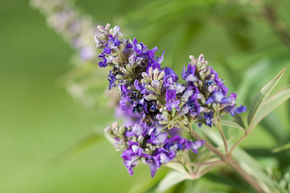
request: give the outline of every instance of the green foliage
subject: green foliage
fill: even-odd
[[[285,193],[290,191],[290,168],[288,168],[284,174],[279,184]]]
[[[274,149],[273,150],[274,153],[281,152],[279,151],[284,151],[290,149],[290,143],[288,143],[280,147],[278,147]]]
[[[290,87],[287,88],[282,90],[277,93],[265,101],[264,105],[263,105],[259,111],[258,111],[256,120],[254,124],[256,125],[280,105],[290,98]]]
[[[283,75],[286,69],[285,66],[275,77],[262,88],[255,98],[249,110],[248,118],[249,130],[252,130],[258,123],[257,116],[260,118],[258,114],[263,106],[265,101],[266,101],[268,96],[270,95],[272,91],[279,82]]]
[[[188,179],[192,178],[190,176],[180,172],[176,171],[172,171],[168,173],[165,178],[163,178],[161,182],[159,184],[157,188],[157,192],[164,192],[168,189],[177,184],[187,179]]]
[[[245,128],[236,122],[235,121],[223,120],[222,123],[223,126],[226,126],[231,128],[235,128],[243,130],[245,130]]]

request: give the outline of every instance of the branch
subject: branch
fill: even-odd
[[[248,132],[245,132],[245,134],[232,146],[229,152],[230,155],[232,155],[233,150],[248,136]]]
[[[238,163],[233,159],[231,155],[227,154],[228,155],[225,155],[222,153],[215,147],[210,143],[207,141],[205,141],[205,147],[206,147],[215,154],[219,157],[227,164],[230,166],[244,178],[257,192],[261,193],[265,193],[265,191],[263,189],[253,177],[247,173],[244,169],[240,167]],[[189,127],[187,127],[182,123],[180,121],[180,126],[186,130],[189,131],[191,135],[195,138],[199,140],[203,140],[203,138],[196,133],[191,127],[191,123]]]
[[[206,174],[206,173],[210,171],[214,168],[218,166],[225,165],[225,162],[220,162],[222,163],[218,163],[214,165],[212,165],[206,168],[202,171],[201,171],[199,175],[202,176]]]
[[[219,164],[224,163],[224,161],[222,160],[215,160],[217,161],[202,162],[194,162],[188,163],[188,165],[193,166],[207,166]]]
[[[220,119],[218,118],[216,118],[216,126],[219,130],[220,133],[223,140],[224,145],[225,149],[226,154],[228,151],[228,147],[227,140],[225,136],[224,132],[221,126]]]

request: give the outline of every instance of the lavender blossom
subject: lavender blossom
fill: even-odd
[[[194,142],[181,137],[180,133],[172,135],[171,129],[181,127],[180,123],[184,121],[196,122],[198,125],[205,124],[210,127],[215,124],[215,120],[219,118],[228,112],[232,114],[244,112],[246,107],[235,108],[235,104],[236,94],[227,95],[228,89],[224,86],[223,82],[212,68],[208,66],[202,55],[197,59],[190,57],[191,61],[182,73],[182,77],[185,83],[178,83],[178,77],[174,71],[168,67],[164,68],[161,66],[164,56],[164,51],[161,57],[156,56],[157,47],[150,50],[147,46],[139,42],[135,39],[131,40],[125,39],[118,26],[113,28],[108,24],[105,26],[98,26],[97,36],[95,37],[97,48],[101,49],[99,56],[99,66],[102,68],[110,67],[111,70],[108,77],[109,83],[109,89],[115,86],[120,90],[120,107],[131,124],[121,127],[116,126],[106,129],[107,134],[113,139],[116,149],[123,151],[122,157],[130,175],[133,175],[133,168],[137,165],[139,160],[150,166],[152,178],[154,176],[158,168],[167,163],[175,158],[178,152],[186,150],[191,150],[196,153],[198,148],[203,145],[203,141],[198,141]]]
[[[215,116],[221,117],[226,113],[230,112],[233,117],[237,113],[241,113],[246,111],[246,107],[242,106],[235,108],[236,93],[232,93],[227,97],[228,89],[223,83],[223,80],[219,78],[219,77],[216,71],[214,71],[212,67],[207,66],[208,61],[205,61],[204,56],[200,55],[198,59],[196,59],[192,56],[190,56],[191,61],[185,69],[185,66],[182,74],[182,78],[186,81],[186,85],[187,89],[192,91],[192,95],[189,99],[191,100],[186,104],[190,106],[190,109],[194,109],[196,110],[190,113],[194,116],[192,118],[196,119],[200,124],[203,123],[211,127],[215,120],[214,119]]]
[[[138,165],[138,161],[142,161],[149,166],[153,178],[158,168],[165,164],[174,159],[178,152],[185,150],[191,150],[195,153],[197,153],[198,149],[203,145],[204,141],[199,141],[193,142],[184,138],[177,136],[170,138],[166,130],[165,130],[159,125],[155,125],[149,126],[143,123],[136,123],[132,125],[127,127],[119,127],[115,124],[111,127],[107,127],[105,130],[106,134],[110,137],[113,143],[117,150],[122,150],[122,157],[125,165],[130,175],[133,175],[133,168]]]

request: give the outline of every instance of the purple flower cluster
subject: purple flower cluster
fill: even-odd
[[[205,61],[204,56],[200,55],[198,59],[196,59],[192,56],[190,56],[191,61],[186,68],[185,66],[182,73],[182,77],[186,82],[186,92],[190,93],[189,99],[183,107],[183,108],[188,109],[192,117],[194,117],[200,123],[198,124],[204,123],[211,127],[214,121],[214,116],[221,116],[226,113],[230,112],[233,117],[237,113],[241,113],[246,111],[246,107],[242,106],[236,108],[235,102],[236,98],[236,94],[232,93],[227,97],[228,89],[223,83],[223,80],[219,78],[219,77],[216,71],[214,71],[212,67],[207,66],[207,61]]]
[[[119,127],[115,124],[111,127],[106,127],[106,133],[113,139],[115,148],[118,150],[122,150],[122,156],[125,165],[130,175],[133,175],[133,168],[137,165],[139,161],[142,161],[149,166],[153,178],[158,168],[165,164],[174,159],[178,152],[185,150],[191,150],[195,153],[198,153],[198,149],[203,145],[204,141],[199,141],[193,142],[177,135],[170,138],[169,134],[160,126],[153,126],[149,127],[143,123],[136,123],[131,126],[125,127]]]
[[[102,50],[99,56],[100,60],[99,67],[112,67],[108,76],[109,84],[109,90],[116,85],[120,92],[120,108],[128,119],[134,116],[133,126],[129,126],[123,129],[125,137],[114,137],[117,142],[126,148],[122,155],[125,164],[130,174],[132,174],[132,169],[140,159],[150,165],[152,176],[161,165],[173,159],[179,150],[184,150],[191,149],[194,143],[186,140],[179,136],[175,137],[169,134],[171,129],[184,127],[183,123],[190,124],[193,122],[210,126],[214,125],[216,120],[228,112],[232,114],[244,112],[246,109],[242,106],[236,109],[235,104],[236,94],[227,95],[228,89],[224,86],[223,82],[212,68],[208,66],[202,55],[197,59],[191,56],[191,62],[183,69],[182,78],[186,83],[179,83],[177,74],[170,68],[160,66],[164,56],[164,51],[161,57],[156,57],[157,47],[150,50],[143,43],[139,43],[136,39],[132,40],[125,39],[120,31],[119,27],[110,28],[109,24],[104,27],[98,25],[98,32],[95,39],[98,48]],[[174,142],[176,147],[181,147],[174,150],[169,150]],[[140,130],[136,135],[136,126],[134,123],[138,123]],[[142,138],[141,143],[134,141],[129,137],[136,139]],[[129,132],[133,132],[132,136],[130,136]],[[199,140],[198,144],[203,145]],[[150,152],[145,152],[149,148]]]

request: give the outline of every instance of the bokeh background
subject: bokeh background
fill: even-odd
[[[50,161],[95,130],[100,131],[114,120],[113,111],[104,107],[106,102],[102,101],[92,107],[88,107],[68,93],[62,80],[63,75],[72,69],[72,57],[76,52],[60,35],[46,25],[45,18],[36,9],[32,9],[28,1],[2,1],[0,3],[0,155],[0,193],[127,193],[152,192],[158,181],[166,172],[165,168],[159,171],[155,179],[150,179],[148,168],[140,166],[136,170],[134,177],[130,177],[122,163],[119,152],[115,152],[111,144],[105,140],[100,140],[89,148],[56,164]],[[148,1],[122,0],[90,0],[82,1],[78,0],[74,3],[85,14],[91,15],[96,24],[104,24],[108,22],[120,25],[130,37],[136,37],[150,47],[158,46],[161,51],[166,50],[164,63],[180,73],[183,65],[188,64],[188,55],[204,53],[209,62],[225,80],[230,90],[239,94],[239,103],[248,106],[260,87],[270,79],[284,66],[289,67],[279,87],[283,89],[290,81],[289,71],[290,63],[290,2],[286,0],[274,1],[256,1],[240,0],[236,1],[218,0],[154,0]],[[290,110],[289,100],[268,116],[242,144],[246,151],[259,160],[262,165],[269,169],[269,175],[278,176],[289,166],[289,151],[273,154],[271,150],[290,141]],[[237,176],[230,173],[227,168],[208,175],[195,182],[185,182],[172,188],[168,192],[243,192],[243,190],[234,190],[227,184],[244,183]],[[97,84],[102,86],[101,91],[107,87],[106,77]],[[92,70],[100,71],[96,64]]]

